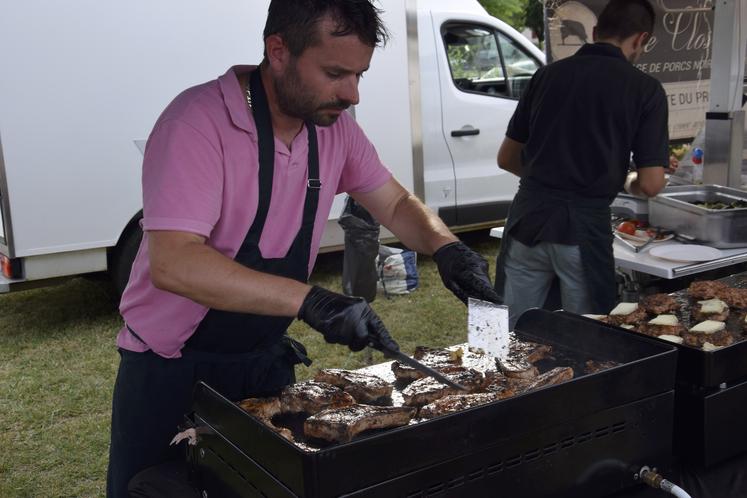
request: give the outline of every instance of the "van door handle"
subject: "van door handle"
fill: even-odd
[[[451,130],[451,136],[454,137],[472,136],[477,135],[481,132],[480,131],[479,129],[478,129],[473,128],[469,129]]]

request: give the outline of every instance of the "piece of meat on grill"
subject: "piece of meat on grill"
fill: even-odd
[[[431,377],[424,377],[413,382],[402,390],[402,394],[404,399],[404,405],[409,406],[422,406],[432,402],[442,397],[453,394],[464,394],[464,391],[443,384]],[[451,371],[443,372],[449,379],[467,388],[468,392],[476,392],[482,388],[484,382],[484,378],[482,373],[476,370],[463,367],[452,367]]]
[[[307,437],[317,438],[332,442],[347,442],[357,435],[367,430],[391,428],[407,425],[416,413],[416,409],[408,407],[388,407],[356,404],[346,407],[324,410],[307,418],[304,424],[304,432]]]
[[[642,298],[639,305],[651,314],[658,315],[671,313],[677,311],[680,307],[674,297],[664,293],[657,293]]]
[[[686,345],[697,347],[701,347],[707,342],[715,346],[727,346],[733,343],[734,340],[732,335],[725,327],[725,323],[721,322],[707,320],[698,324],[689,330],[682,333],[682,337]]]
[[[485,404],[511,396],[506,390],[502,392],[489,392],[472,394],[452,395],[446,396],[424,406],[419,410],[418,417],[427,419],[456,412]]]
[[[721,295],[716,296],[726,302],[728,305],[734,308],[743,309],[747,309],[747,289],[744,289],[727,287]]]
[[[303,413],[314,414],[325,409],[332,408],[338,408],[355,404],[355,399],[349,394],[337,387],[330,384],[313,381],[306,381],[304,382],[290,385],[283,389],[280,395],[281,411],[285,413]]]
[[[428,366],[437,370],[458,366],[461,366],[463,353],[462,349],[452,350],[432,348],[421,346],[417,346],[412,357]],[[406,382],[410,382],[426,376],[421,371],[400,362],[394,361],[391,366],[393,372],[397,381]]]
[[[610,360],[596,361],[598,360],[586,360],[584,368],[584,374],[592,374],[615,367],[621,364],[617,362]]]
[[[551,385],[555,385],[572,379],[574,376],[573,368],[569,367],[556,367],[540,375],[528,386],[528,390],[532,390]]]
[[[269,419],[281,412],[281,404],[278,397],[267,397],[265,398],[250,398],[242,400],[238,403],[241,408],[250,414],[258,418]]]
[[[518,340],[519,339],[509,341],[509,358],[520,358],[531,364],[532,364],[549,356],[552,350],[551,346],[528,341]]]
[[[271,430],[279,434],[286,439],[293,442],[294,440],[292,433],[289,429],[276,426],[272,421],[272,417],[281,413],[281,403],[279,397],[267,397],[265,398],[249,398],[241,401],[237,404],[245,411],[259,420]]]
[[[636,330],[647,335],[657,337],[661,335],[673,335],[678,336],[686,329],[680,324],[676,315],[670,314],[664,314],[658,316],[655,318],[644,324],[637,326]]]
[[[680,324],[672,326],[668,325],[661,325],[643,324],[638,330],[643,333],[650,336],[657,337],[662,335],[679,336],[686,330],[685,327]]]
[[[638,306],[635,310],[628,314],[610,314],[608,318],[608,323],[620,326],[618,325],[626,324],[635,325],[645,321],[647,318],[647,314],[646,310],[642,306]]]
[[[375,375],[340,369],[322,369],[314,377],[314,381],[327,383],[333,385],[342,389],[353,396],[358,403],[374,404],[378,401],[382,401],[391,397],[392,389],[392,385]]]
[[[510,381],[511,379],[501,372],[493,370],[489,370],[484,373],[484,378],[483,385],[480,390],[486,392],[497,391],[510,388]]]
[[[523,379],[532,379],[538,376],[539,372],[537,368],[523,358],[519,357],[510,357],[506,359],[496,359],[496,363],[500,371],[507,377]]]
[[[728,286],[722,282],[706,280],[702,281],[696,281],[691,283],[688,289],[688,294],[697,299],[707,299],[720,298],[722,299],[728,289]]]
[[[717,298],[697,301],[691,308],[691,313],[693,318],[697,322],[708,320],[721,321],[725,321],[729,315],[729,308],[726,302]]]

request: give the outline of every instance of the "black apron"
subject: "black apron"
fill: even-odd
[[[574,238],[579,246],[584,275],[591,299],[589,313],[606,314],[615,306],[617,299],[617,291],[613,250],[613,238],[610,222],[611,216],[610,201],[604,198],[584,198],[572,193],[549,189],[535,184],[528,186],[528,182],[522,180],[522,185],[512,203],[504,231],[496,267],[495,289],[502,301],[504,297],[505,277],[504,265],[507,252],[512,242],[511,231],[522,218],[541,212],[550,212],[573,231]]]
[[[259,201],[256,216],[234,260],[245,266],[261,272],[294,279],[300,282],[307,282],[311,243],[320,187],[317,139],[314,124],[306,123],[308,134],[308,181],[301,227],[288,252],[284,258],[263,258],[259,248],[259,243],[269,208],[272,189],[274,166],[274,140],[269,109],[258,68],[250,75],[250,88],[253,110],[258,133],[259,151]],[[191,350],[224,353],[247,352],[270,347],[281,340],[293,318],[241,313],[210,309],[194,333],[187,341],[185,347]]]
[[[192,387],[197,380],[203,380],[231,400],[275,394],[283,387],[294,382],[294,365],[302,362],[310,364],[303,346],[287,336],[286,331],[293,318],[237,313],[210,309],[194,333],[187,341],[179,359],[165,359],[150,351],[143,353],[120,350],[121,360],[113,396],[111,445],[106,495],[111,498],[127,497],[127,484],[134,475],[146,468],[183,458],[183,447],[167,446],[190,407]],[[272,189],[274,166],[274,139],[268,106],[258,69],[250,75],[250,88],[259,144],[259,196],[256,216],[235,258],[241,264],[255,270],[307,282],[312,235],[320,187],[318,149],[314,124],[307,123],[309,146],[307,188],[301,226],[287,254],[282,258],[263,258],[259,249],[259,240],[265,225]],[[129,329],[138,338],[135,330]]]

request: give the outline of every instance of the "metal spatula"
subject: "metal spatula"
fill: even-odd
[[[469,298],[468,303],[468,342],[471,347],[479,348],[494,357],[504,359],[508,357],[509,347],[509,332],[508,307],[477,299]]]

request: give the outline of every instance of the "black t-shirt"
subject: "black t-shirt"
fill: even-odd
[[[538,69],[519,102],[506,133],[509,138],[525,144],[522,154],[523,170],[521,188],[537,187],[561,193],[566,197],[585,199],[606,199],[611,202],[623,186],[632,155],[637,168],[668,165],[668,110],[665,92],[657,80],[637,69],[626,59],[619,48],[605,43],[585,44],[575,55]],[[524,243],[531,243],[540,230],[543,241],[569,243],[567,226],[548,230],[546,216],[528,216],[510,233]]]

